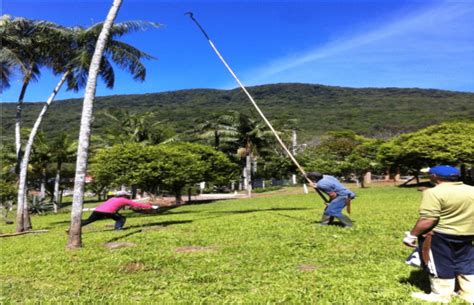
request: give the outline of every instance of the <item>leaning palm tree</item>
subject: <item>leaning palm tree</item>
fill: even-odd
[[[0,19],[0,34],[2,47],[0,51],[0,64],[2,77],[5,77],[1,85],[2,90],[9,88],[9,78],[14,70],[18,70],[22,76],[22,85],[17,104],[15,126],[15,147],[17,158],[17,162],[16,171],[18,175],[18,179],[21,180],[19,172],[21,167],[21,161],[22,157],[21,148],[21,122],[23,102],[28,85],[33,81],[37,80],[40,74],[41,67],[49,65],[52,58],[50,51],[54,49],[51,46],[51,41],[56,37],[53,33],[59,26],[53,23],[45,21],[31,20],[24,18],[13,18],[7,15],[3,15]],[[26,196],[23,190],[25,183],[19,183],[19,193],[22,197],[17,204],[17,230],[21,231],[31,228],[31,224],[27,210],[23,204]]]
[[[62,74],[58,83],[40,112],[28,139],[20,166],[20,173],[18,197],[17,222],[17,231],[20,232],[31,228],[31,224],[26,222],[28,210],[25,199],[28,164],[34,139],[46,113],[64,83],[68,84],[68,89],[76,91],[85,86],[87,77],[94,51],[91,45],[95,44],[103,24],[99,23],[87,29],[81,28],[66,29],[60,28],[55,32],[57,39],[53,49],[54,60],[51,60],[50,64],[56,74]],[[143,80],[146,74],[146,69],[140,60],[145,59],[152,59],[152,57],[128,44],[115,40],[115,38],[137,30],[144,29],[149,26],[159,26],[153,23],[138,21],[130,21],[114,25],[111,29],[111,38],[106,46],[98,74],[104,81],[108,88],[112,88],[114,84],[114,73],[111,61],[131,72],[134,79]]]
[[[88,152],[91,129],[93,104],[95,96],[97,81],[97,77],[99,73],[103,56],[110,34],[111,29],[123,0],[114,0],[107,16],[96,43],[89,71],[83,105],[83,110],[81,118],[77,156],[72,209],[71,214],[71,224],[69,232],[69,237],[67,245],[68,248],[77,248],[82,246],[81,231],[81,224],[83,199],[87,166]]]

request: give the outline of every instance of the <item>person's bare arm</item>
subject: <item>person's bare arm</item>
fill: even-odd
[[[438,219],[432,219],[424,218],[420,217],[413,228],[410,232],[405,232],[405,238],[403,239],[403,243],[407,246],[412,247],[416,247],[417,238],[421,235],[428,232],[434,227],[438,224]]]
[[[420,217],[410,232],[411,235],[418,236],[423,234],[429,231],[438,224],[439,219],[432,219],[424,218]]]

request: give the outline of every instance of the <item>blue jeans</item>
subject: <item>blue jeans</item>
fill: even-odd
[[[324,215],[337,217],[341,217],[343,215],[342,211],[346,204],[346,201],[347,197],[341,196],[337,196],[335,199],[331,200],[329,204],[324,212]]]

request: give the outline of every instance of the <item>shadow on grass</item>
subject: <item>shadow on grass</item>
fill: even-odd
[[[145,224],[141,225],[135,225],[127,227],[122,230],[116,231],[119,232],[128,231],[128,230],[137,228],[141,228],[157,226],[166,227],[171,225],[187,223],[191,223],[193,221],[189,220],[184,220],[182,221],[169,221],[150,223]],[[113,242],[132,235],[143,232],[142,228],[137,230],[131,231],[119,236],[113,238],[107,241],[108,242]],[[111,230],[106,230],[109,231]]]
[[[398,187],[403,188],[418,188],[423,187],[430,188],[434,186],[428,181],[426,182],[421,182],[417,184],[417,183],[408,184],[404,184],[398,185]]]
[[[136,231],[128,232],[126,234],[115,237],[107,241],[106,243],[114,242],[129,236],[142,232],[142,230],[134,230]]]
[[[158,226],[166,227],[172,225],[181,224],[190,223],[194,222],[191,220],[181,220],[177,221],[166,221],[149,223],[137,225],[130,226],[126,227],[126,229],[141,228],[147,227]]]
[[[215,214],[242,214],[259,212],[278,211],[293,211],[308,210],[311,208],[272,208],[268,209],[251,209],[247,210],[227,211],[222,211],[210,212],[208,213]]]
[[[312,225],[315,223],[314,220],[312,220],[308,221],[307,219],[296,217],[284,214],[276,212],[277,213],[272,213],[274,214],[288,218],[292,219],[293,220],[297,220],[297,221]]]
[[[411,271],[410,276],[407,278],[401,278],[399,282],[403,284],[409,284],[413,286],[417,287],[427,293],[429,293],[431,289],[430,290],[430,285],[428,277],[426,273],[422,270],[413,270],[415,271]]]

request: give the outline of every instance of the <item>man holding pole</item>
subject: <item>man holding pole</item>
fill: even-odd
[[[311,182],[312,180],[311,186],[315,188],[318,193],[324,197],[320,192],[326,193],[330,199],[326,201],[326,208],[322,216],[321,225],[328,225],[332,223],[334,217],[338,218],[344,226],[346,228],[351,228],[353,224],[350,218],[342,213],[342,210],[347,206],[348,211],[350,214],[350,206],[351,200],[355,198],[355,193],[345,188],[335,177],[328,175],[323,175],[317,172],[312,172],[305,175]]]

